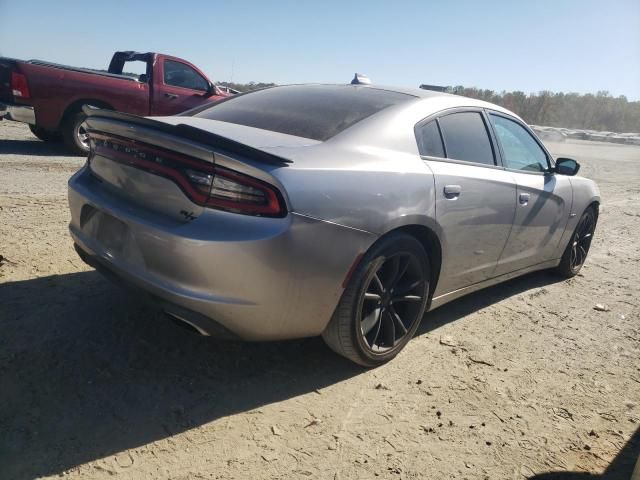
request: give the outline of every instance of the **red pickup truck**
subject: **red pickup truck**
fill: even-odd
[[[34,135],[44,141],[64,140],[71,150],[79,154],[85,154],[88,150],[88,140],[84,127],[85,116],[81,107],[86,104],[143,116],[164,116],[173,115],[202,104],[217,101],[230,95],[229,91],[216,86],[196,67],[183,59],[162,54],[123,51],[115,53],[106,72],[72,67],[35,60],[25,61],[0,57],[0,118],[28,123]],[[144,72],[137,75],[125,72]]]

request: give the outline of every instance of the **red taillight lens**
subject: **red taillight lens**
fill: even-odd
[[[286,216],[286,209],[282,196],[277,188],[263,181],[232,170],[146,144],[123,138],[117,138],[96,133],[91,133],[91,152],[89,156],[99,155],[173,180],[194,203],[208,207],[250,215],[276,217]]]
[[[206,206],[255,215],[283,216],[284,211],[279,192],[272,186],[264,182],[228,169],[216,167]]]
[[[15,97],[30,98],[30,92],[28,86],[27,80],[25,75],[20,73],[15,72],[11,72],[11,86],[12,92]]]

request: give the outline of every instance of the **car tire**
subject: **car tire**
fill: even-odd
[[[597,209],[592,206],[587,208],[579,220],[568,244],[564,252],[559,265],[555,268],[555,272],[562,277],[569,278],[576,276],[580,271],[586,260],[597,222],[598,214]]]
[[[428,256],[420,242],[412,236],[401,233],[393,233],[376,242],[361,260],[351,278],[331,319],[322,336],[327,345],[337,353],[364,367],[375,367],[390,361],[404,348],[419,326],[428,302],[430,273],[430,264]]]
[[[78,155],[87,156],[89,152],[89,146],[83,124],[87,117],[83,112],[77,112],[70,115],[63,121],[62,131],[64,143],[73,154]]]
[[[58,142],[62,140],[62,137],[59,132],[46,129],[36,125],[29,124],[29,128],[33,135],[39,139],[45,142]]]

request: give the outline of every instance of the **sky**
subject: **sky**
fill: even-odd
[[[297,83],[347,83],[356,71],[367,75],[378,85],[417,86],[423,84],[472,86],[496,90],[520,90],[528,93],[543,90],[586,93],[607,90],[614,96],[625,95],[631,100],[640,100],[640,0],[543,0],[363,1],[358,0],[274,1],[150,1],[0,0],[0,55],[25,59],[38,59],[91,68],[106,68],[115,50],[155,51],[175,55],[193,62],[214,81]]]

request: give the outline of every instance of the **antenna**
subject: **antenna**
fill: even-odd
[[[363,74],[355,73],[354,77],[351,82],[352,85],[369,85],[372,83],[369,77]]]

